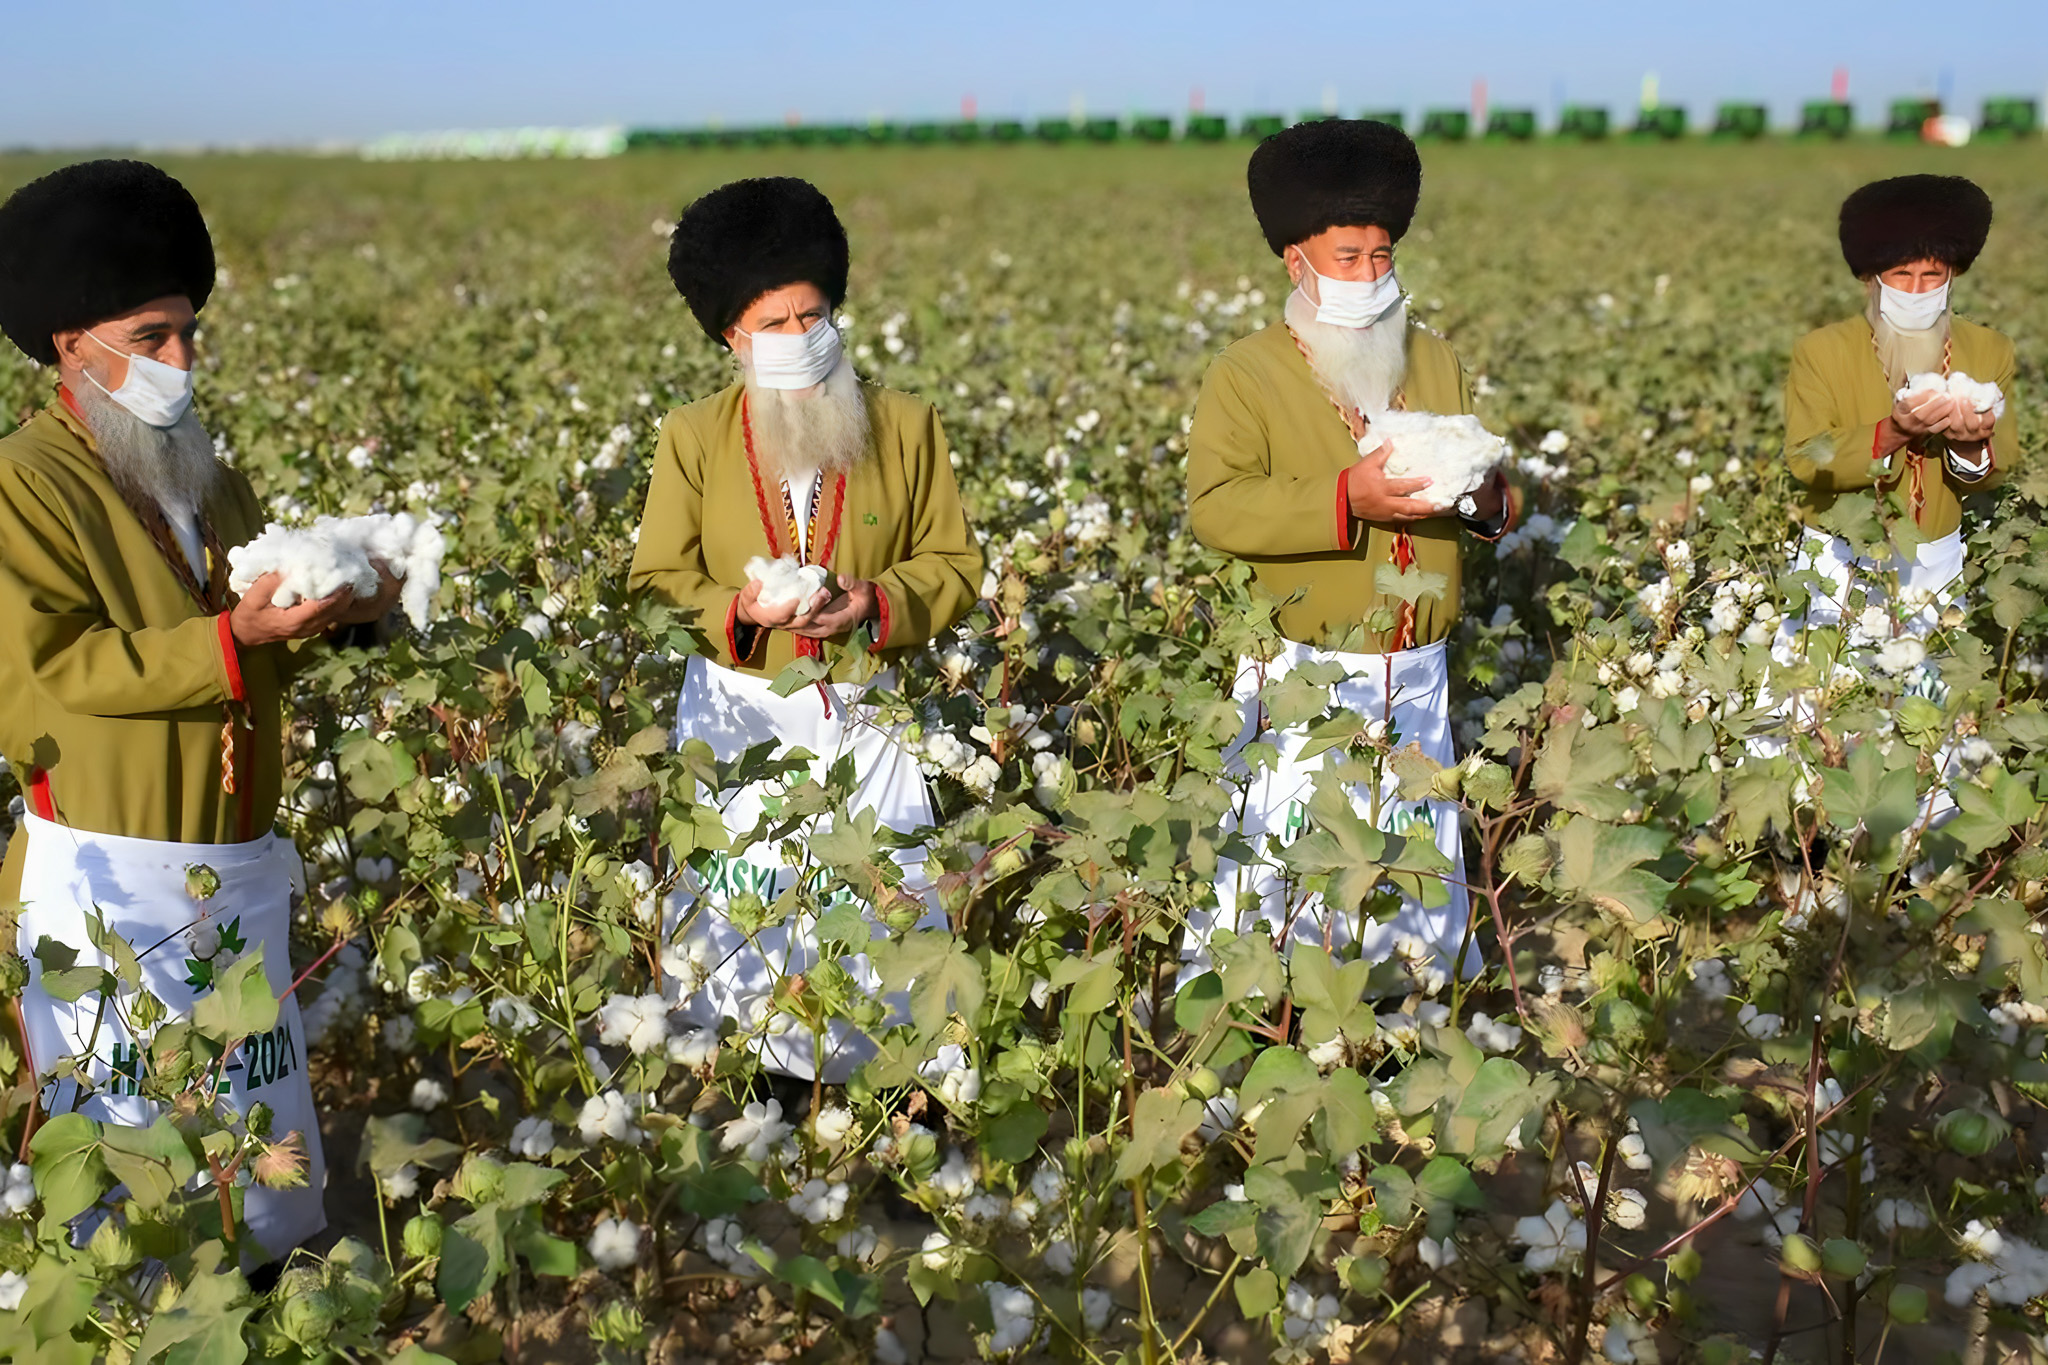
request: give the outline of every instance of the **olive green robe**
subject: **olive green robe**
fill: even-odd
[[[269,832],[278,806],[282,776],[282,684],[304,656],[282,645],[243,650],[234,643],[225,612],[208,610],[183,583],[99,463],[91,434],[60,398],[0,442],[0,698],[0,746],[28,793],[30,808],[76,829],[155,840],[200,843],[237,842]],[[220,545],[241,545],[263,528],[263,510],[245,476],[226,465],[205,515]],[[237,729],[235,795],[223,790],[223,724],[230,701],[253,728]],[[0,903],[17,898],[25,839],[14,840],[0,875]]]
[[[1929,540],[1946,536],[1961,526],[1961,497],[1996,487],[2007,476],[2018,453],[2013,382],[2015,363],[2013,344],[1998,331],[1958,318],[1951,318],[1950,369],[1999,384],[2008,404],[1987,447],[1994,461],[1989,474],[1972,484],[1947,469],[1945,440],[1937,434],[1919,441],[1917,461],[1911,447],[1894,453],[1885,465],[1873,460],[1881,425],[1894,409],[1896,394],[1879,363],[1868,318],[1860,314],[1806,334],[1795,346],[1785,393],[1785,457],[1794,476],[1806,487],[1805,505],[1812,515],[1825,511],[1842,492],[1896,484],[1918,464],[1922,504],[1918,520],[1920,534]]]
[[[744,385],[739,383],[668,413],[659,430],[652,477],[629,578],[630,588],[682,609],[711,642],[715,663],[772,678],[797,657],[799,637],[785,631],[750,630],[737,623],[736,610],[749,558],[793,553],[780,484],[750,457],[742,417]],[[886,664],[964,617],[979,595],[983,558],[961,504],[946,441],[933,406],[912,396],[863,383],[873,431],[870,455],[845,478],[842,508],[836,478],[821,479],[817,515],[809,531],[809,561],[876,584],[880,619],[872,625],[874,649]],[[843,655],[835,666],[835,677],[850,671]]]
[[[1382,570],[1392,573],[1397,534],[1405,529],[1414,550],[1414,567],[1431,587],[1417,600],[1411,645],[1428,645],[1446,637],[1458,620],[1462,522],[1451,514],[1399,526],[1358,521],[1351,513],[1343,476],[1360,458],[1346,420],[1314,375],[1287,325],[1277,322],[1229,346],[1209,367],[1198,398],[1190,439],[1187,474],[1192,526],[1201,543],[1251,563],[1260,589],[1282,601],[1277,624],[1287,638],[1319,648],[1384,653],[1395,647],[1393,632],[1366,630],[1365,623],[1381,606],[1397,614],[1403,598],[1384,590]],[[1472,387],[1449,342],[1422,326],[1409,324],[1405,377],[1397,405],[1412,410],[1458,415],[1472,412]]]

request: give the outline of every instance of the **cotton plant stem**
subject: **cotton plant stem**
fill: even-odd
[[[1718,1207],[1699,1222],[1680,1232],[1646,1255],[1625,1257],[1625,1268],[1614,1270],[1597,1288],[1602,1294],[1625,1278],[1630,1268],[1654,1263],[1670,1256],[1709,1228],[1734,1212],[1748,1192],[1774,1163],[1789,1153],[1803,1139],[1803,1132],[1796,1133],[1765,1158],[1758,1173],[1724,1198]],[[1840,1102],[1817,1117],[1823,1123],[1844,1108],[1876,1083],[1889,1077],[1895,1062],[1868,1078]]]
[[[1238,1255],[1219,1277],[1218,1282],[1194,1317],[1174,1340],[1169,1349],[1173,1358],[1178,1359],[1180,1353],[1194,1337],[1209,1314],[1233,1282],[1246,1260]]]
[[[1131,1180],[1140,1302],[1140,1323],[1144,1365],[1158,1365],[1157,1340],[1159,1335],[1151,1289],[1150,1230],[1144,1175],[1140,1174]],[[1122,1040],[1126,1118],[1130,1133],[1135,1138],[1136,1088],[1131,1037],[1130,1004],[1126,1000],[1122,1013]],[[1133,945],[1133,929],[1128,907],[1122,909],[1125,956],[1129,960]]]
[[[1593,1307],[1597,1294],[1593,1281],[1603,1223],[1604,1203],[1611,1181],[1613,1165],[1619,1144],[1610,1137],[1605,1141],[1595,1189],[1589,1196],[1575,1162],[1569,1168],[1585,1211],[1587,1243],[1577,1286],[1573,1340],[1566,1357],[1567,1365],[1581,1365],[1587,1349]]]

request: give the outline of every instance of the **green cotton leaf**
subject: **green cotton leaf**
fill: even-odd
[[[1270,937],[1263,933],[1253,933],[1218,944],[1212,944],[1212,957],[1221,979],[1225,1004],[1253,998],[1277,999],[1284,991],[1284,974],[1281,961]]]
[[[1467,1166],[1455,1157],[1441,1154],[1432,1158],[1417,1175],[1415,1183],[1417,1200],[1430,1216],[1433,1225],[1438,1224],[1440,1213],[1454,1218],[1456,1210],[1477,1210],[1486,1207],[1486,1201]]]
[[[808,845],[815,856],[836,868],[856,870],[874,862],[881,851],[877,834],[878,818],[874,808],[864,808],[848,817],[833,819],[830,828],[812,833]]]
[[[1338,966],[1323,948],[1309,943],[1295,947],[1289,965],[1293,998],[1304,1008],[1300,1036],[1308,1046],[1326,1042],[1340,1031],[1353,1040],[1363,1041],[1375,1036],[1377,1025],[1373,1005],[1364,999],[1374,963],[1360,959]]]
[[[39,936],[34,951],[34,955],[44,974],[66,970],[77,963],[78,951],[76,947],[47,935]]]
[[[1285,730],[1299,725],[1323,714],[1329,703],[1329,687],[1315,681],[1301,670],[1294,670],[1281,677],[1267,681],[1259,690],[1259,700],[1269,724],[1276,729]]]
[[[552,717],[555,707],[553,692],[549,680],[531,660],[521,659],[514,667],[514,677],[518,684],[528,723],[537,726],[545,724]]]
[[[1629,1112],[1658,1171],[1665,1171],[1683,1161],[1694,1144],[1708,1144],[1716,1151],[1739,1158],[1757,1153],[1733,1122],[1738,1108],[1734,1103],[1690,1087],[1678,1087],[1660,1099],[1641,1099],[1632,1104]]]
[[[1634,775],[1636,758],[1617,726],[1601,726],[1589,731],[1577,724],[1553,725],[1532,769],[1532,783],[1537,796],[1566,810],[1604,820],[1615,820],[1632,808],[1635,798],[1617,782]]]
[[[109,997],[117,993],[119,984],[113,973],[97,965],[84,964],[55,971],[45,971],[41,978],[41,987],[52,999],[73,1004],[89,994],[97,994],[103,997]]]
[[[1283,1172],[1264,1166],[1254,1166],[1246,1171],[1244,1186],[1247,1201],[1257,1210],[1254,1225],[1258,1252],[1274,1275],[1283,1281],[1290,1279],[1307,1258],[1321,1220],[1321,1202],[1305,1196]]]
[[[181,1132],[166,1115],[144,1129],[111,1124],[101,1134],[101,1156],[112,1176],[127,1186],[131,1195],[143,1209],[154,1209],[163,1206],[197,1174],[198,1164]]]
[[[847,954],[864,952],[872,938],[874,930],[856,905],[843,901],[830,906],[817,920],[817,935],[821,944],[839,944]]]
[[[1207,1237],[1222,1237],[1239,1229],[1252,1227],[1256,1219],[1257,1210],[1249,1201],[1226,1199],[1216,1201],[1187,1219],[1187,1226],[1199,1235]]]
[[[1604,529],[1591,518],[1575,519],[1557,551],[1558,557],[1573,568],[1581,570],[1595,570],[1605,565],[1613,555]]]
[[[1240,1274],[1233,1285],[1241,1314],[1248,1319],[1257,1319],[1273,1312],[1280,1305],[1280,1288],[1278,1279],[1271,1270],[1259,1268]]]
[[[965,944],[946,929],[916,931],[897,939],[873,943],[868,951],[871,963],[887,990],[909,990],[913,1022],[924,1039],[938,1035],[955,1012],[971,1025],[985,998],[985,984],[981,966]]]
[[[2034,818],[2041,808],[2027,784],[2003,768],[1994,766],[1986,768],[1989,786],[1963,782],[1951,788],[1961,813],[1940,828],[1940,834],[1959,843],[1967,853],[1976,854],[2004,843],[2014,829]]]
[[[771,689],[777,696],[785,698],[806,687],[828,680],[830,676],[830,664],[821,657],[799,656],[781,670],[771,684]]]
[[[1533,1076],[1518,1062],[1506,1056],[1486,1058],[1460,1097],[1443,1139],[1443,1145],[1476,1161],[1495,1160],[1507,1154],[1509,1136],[1533,1115],[1542,1113],[1562,1091],[1562,1080],[1552,1072]]]
[[[1101,1013],[1115,998],[1120,980],[1121,951],[1110,949],[1091,957],[1064,957],[1055,966],[1049,979],[1051,988],[1057,990],[1072,988],[1064,1008],[1086,1015]]]
[[[1954,1031],[1959,1023],[1982,1029],[1990,1020],[1978,998],[1978,987],[1970,981],[1953,979],[1923,982],[1888,994],[1882,1017],[1881,1040],[1889,1050],[1905,1052],[1924,1065],[1931,1066],[1943,1059],[1952,1046]]]
[[[1416,1210],[1418,1195],[1414,1177],[1404,1169],[1391,1165],[1379,1165],[1368,1174],[1368,1183],[1374,1192],[1376,1207],[1385,1221],[1391,1226],[1402,1226],[1408,1222]]]
[[[1659,698],[1642,704],[1639,715],[1651,733],[1651,761],[1659,773],[1689,774],[1697,770],[1715,748],[1715,731],[1713,726],[1693,723],[1686,715],[1683,706],[1674,698]]]
[[[1240,1111],[1248,1111],[1261,1101],[1277,1093],[1306,1091],[1320,1087],[1322,1079],[1315,1065],[1302,1053],[1291,1046],[1281,1044],[1267,1047],[1252,1062],[1239,1086]]]
[[[1283,1092],[1268,1100],[1257,1121],[1257,1134],[1252,1161],[1259,1164],[1283,1161],[1295,1151],[1300,1133],[1321,1110],[1324,1085],[1319,1077],[1314,1087]]]
[[[410,783],[417,774],[413,758],[398,743],[379,740],[367,734],[358,734],[342,743],[337,752],[337,765],[350,793],[366,805],[376,806],[387,802],[398,788]]]
[[[1789,764],[1785,759],[1761,760],[1751,757],[1726,778],[1726,796],[1722,804],[1730,815],[1730,829],[1739,845],[1754,846],[1761,840],[1767,827],[1779,830],[1789,829],[1792,825],[1790,803],[1793,780]]]
[[[1979,979],[1994,989],[2002,988],[2008,981],[2020,987],[2024,999],[2035,1001],[2048,999],[2048,952],[2040,935],[2032,931],[2032,918],[2024,905],[2006,898],[1990,898],[1977,900],[1968,912],[1958,918],[1956,928],[1959,933],[1984,936],[1988,941],[1980,959]]]
[[[279,1004],[263,972],[263,948],[259,944],[219,977],[213,990],[197,999],[192,1008],[192,1023],[198,1032],[219,1042],[232,1043],[275,1027]]]
[[[573,1242],[546,1233],[536,1228],[525,1232],[518,1241],[514,1250],[529,1263],[535,1273],[562,1278],[572,1278],[579,1273],[580,1266],[577,1246]]]
[[[1178,1160],[1182,1142],[1197,1129],[1204,1111],[1201,1102],[1164,1088],[1152,1088],[1139,1094],[1133,1116],[1130,1140],[1119,1155],[1114,1178],[1120,1182],[1137,1178],[1156,1168]]]
[[[1917,750],[1899,744],[1888,758],[1876,742],[1864,742],[1850,753],[1843,768],[1825,768],[1820,797],[1831,823],[1845,832],[1862,825],[1875,845],[1883,846],[1916,823],[1918,804]]]
[[[1559,888],[1592,904],[1640,932],[1656,929],[1675,885],[1638,865],[1664,855],[1670,845],[1668,832],[1647,826],[1610,825],[1583,818],[1572,821],[1556,834],[1558,857],[1555,875]]]
[[[489,1290],[496,1277],[491,1255],[482,1243],[451,1226],[444,1232],[436,1278],[437,1291],[451,1313],[460,1313]]]
[[[428,1136],[426,1116],[408,1109],[392,1115],[368,1118],[364,1131],[363,1162],[377,1176],[386,1176],[409,1164],[440,1168],[462,1154],[464,1148],[452,1142]]]
[[[541,1202],[558,1186],[569,1177],[566,1171],[527,1162],[514,1162],[505,1166],[503,1172],[503,1188],[496,1201],[505,1207],[515,1209]]]
[[[1049,1115],[1040,1105],[1027,1098],[990,1117],[984,1118],[980,1128],[980,1145],[984,1151],[1000,1160],[1020,1165],[1034,1156],[1049,1126]]]
[[[1357,814],[1342,784],[1321,783],[1308,803],[1313,829],[1282,851],[1280,861],[1296,873],[1327,873],[1330,879],[1325,901],[1332,910],[1342,913],[1355,912],[1382,879],[1389,843],[1400,843]]]
[[[236,1269],[218,1270],[225,1251],[219,1242],[208,1242],[194,1253],[192,1275],[179,1289],[173,1303],[150,1314],[135,1356],[138,1362],[160,1362],[164,1365],[240,1365],[248,1356],[242,1329],[257,1305],[247,1283]]]
[[[84,1326],[92,1314],[97,1286],[91,1276],[78,1274],[76,1264],[45,1255],[33,1260],[26,1273],[27,1284],[11,1325],[19,1332],[25,1331],[28,1341],[39,1349],[12,1357],[23,1365],[92,1365],[96,1354],[88,1344],[72,1340],[73,1329]]]
[[[1328,1077],[1322,1097],[1322,1105],[1316,1117],[1321,1147],[1334,1159],[1363,1148],[1378,1132],[1378,1123],[1372,1103],[1370,1083],[1359,1072],[1339,1068]]]
[[[1374,586],[1379,595],[1418,605],[1423,598],[1443,599],[1448,587],[1448,577],[1444,574],[1425,571],[1417,565],[1404,572],[1389,563],[1382,563],[1375,569]]]
[[[102,1125],[75,1112],[54,1117],[37,1129],[29,1144],[34,1186],[43,1203],[45,1226],[61,1225],[93,1205],[115,1182],[101,1152]]]
[[[125,986],[140,989],[142,982],[142,973],[139,960],[133,948],[123,936],[107,928],[102,915],[97,906],[86,918],[87,935],[93,946],[112,960],[114,976]]]

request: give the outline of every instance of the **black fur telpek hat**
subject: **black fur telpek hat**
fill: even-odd
[[[56,363],[55,333],[94,325],[164,296],[184,295],[196,310],[204,307],[215,281],[215,259],[210,235],[194,198],[179,182],[152,164],[129,160],[99,160],[71,165],[21,187],[0,208],[0,330],[29,357],[45,365]]]
[[[1982,189],[1965,177],[1918,174],[1871,182],[1854,191],[1840,206],[1839,229],[1841,249],[1852,273],[1862,279],[1916,260],[1931,259],[1947,263],[1958,275],[1968,270],[1984,247],[1993,217],[1992,202]]]
[[[1279,256],[1285,249],[1334,226],[1380,226],[1397,242],[1409,228],[1419,197],[1423,169],[1415,145],[1401,129],[1378,121],[1329,119],[1298,124],[1264,140],[1252,153],[1246,178],[1254,211],[1271,249]]]
[[[847,236],[827,197],[805,180],[789,177],[741,179],[705,194],[685,210],[670,239],[669,276],[706,333],[724,346],[724,332],[766,291],[806,281],[823,291],[835,309],[844,302],[850,260]]]

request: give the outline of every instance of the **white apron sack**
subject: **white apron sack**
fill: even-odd
[[[1247,770],[1242,750],[1257,738],[1279,749],[1279,762],[1251,779],[1240,830],[1256,848],[1273,835],[1283,845],[1307,830],[1307,809],[1317,771],[1342,759],[1331,751],[1305,761],[1299,756],[1309,740],[1304,730],[1263,730],[1259,689],[1310,660],[1336,663],[1352,675],[1332,686],[1332,702],[1366,718],[1387,720],[1392,745],[1418,744],[1427,756],[1444,767],[1456,762],[1449,717],[1448,645],[1442,641],[1388,655],[1327,651],[1292,642],[1271,662],[1241,659],[1232,694],[1244,707],[1245,728],[1224,755],[1225,767],[1241,780]],[[1292,913],[1285,941],[1340,947],[1357,943],[1362,960],[1384,961],[1404,937],[1421,941],[1447,971],[1465,934],[1469,913],[1458,806],[1451,802],[1399,800],[1397,779],[1388,772],[1377,796],[1360,786],[1353,789],[1353,808],[1380,828],[1401,835],[1427,829],[1450,863],[1447,903],[1430,908],[1407,896],[1393,919],[1379,923],[1361,913],[1330,918],[1320,897],[1290,906],[1283,872],[1270,864],[1243,865],[1220,859],[1215,880],[1217,907],[1191,911],[1181,984],[1208,968],[1208,940],[1219,927],[1241,934],[1261,925],[1274,930]],[[1245,895],[1258,897],[1256,916],[1240,911]],[[1477,947],[1465,956],[1465,973],[1478,970]]]
[[[1919,544],[1910,560],[1896,551],[1887,566],[1857,555],[1845,540],[1809,529],[1788,547],[1792,572],[1814,571],[1828,586],[1814,590],[1804,614],[1782,620],[1771,649],[1775,663],[1790,667],[1802,657],[1801,638],[1808,626],[1837,627],[1861,610],[1875,605],[1893,611],[1886,574],[1895,572],[1904,610],[1896,614],[1899,634],[1923,639],[1938,628],[1941,611],[1954,600],[1965,562],[1964,538],[1960,527],[1948,535]],[[1948,787],[1964,777],[1957,743],[1952,737],[1936,752],[1936,765],[1944,779],[1919,800],[1920,825],[1931,830],[1951,819],[1959,808]],[[1904,692],[1944,703],[1948,692],[1932,659],[1915,668]],[[1774,709],[1800,727],[1811,725],[1815,712],[1812,700],[1795,693]],[[1745,750],[1752,756],[1768,759],[1786,752],[1790,742],[1782,735],[1769,734],[1748,739]],[[1862,594],[1860,606],[1849,601],[1858,588]]]
[[[1861,586],[1864,606],[1891,606],[1885,574],[1895,571],[1909,611],[1899,622],[1902,632],[1923,637],[1936,628],[1942,608],[1951,600],[1950,588],[1960,578],[1964,563],[1964,539],[1960,529],[1917,546],[1911,559],[1896,553],[1888,566],[1857,555],[1845,540],[1808,529],[1800,540],[1788,546],[1792,572],[1814,571],[1828,586],[1815,590],[1802,617],[1789,617],[1779,626],[1778,649],[1791,650],[1806,625],[1831,627],[1842,622],[1854,588]]]
[[[91,946],[86,917],[94,911],[137,952],[146,988],[162,1001],[172,1018],[186,1016],[205,991],[190,984],[194,951],[186,930],[218,931],[217,953],[240,955],[262,946],[266,980],[281,1002],[273,1030],[247,1038],[228,1057],[217,1095],[238,1115],[255,1101],[271,1107],[273,1139],[297,1130],[305,1142],[307,1185],[280,1191],[249,1183],[244,1188],[244,1217],[254,1239],[270,1257],[281,1257],[324,1228],[324,1156],[307,1066],[305,1036],[296,999],[285,994],[292,984],[289,938],[291,896],[298,860],[291,844],[273,835],[242,844],[185,844],[85,832],[26,813],[18,838],[25,838],[18,948],[28,960],[30,980],[20,1000],[31,1067],[49,1066],[58,1056],[83,1054],[100,1006],[97,994],[67,1004],[44,991],[35,947],[45,936],[78,950],[78,962],[113,967],[112,959]],[[80,1105],[75,1081],[46,1086],[40,1100],[47,1113],[77,1112],[106,1123],[147,1127],[160,1109],[137,1093],[134,1079],[144,1051],[109,1009],[100,1024],[87,1074],[100,1088]],[[200,863],[219,874],[219,889],[203,906],[186,892],[187,868]]]
[[[882,827],[908,833],[931,825],[934,813],[919,762],[894,731],[875,722],[873,708],[854,701],[861,689],[848,685],[806,686],[786,697],[775,695],[771,681],[692,657],[678,703],[675,740],[703,739],[724,762],[769,738],[814,755],[810,774],[821,782],[836,760],[851,753],[858,780],[848,810],[872,809]],[[704,984],[677,1006],[686,1019],[700,1027],[716,1027],[726,1017],[751,1032],[767,1013],[778,980],[810,969],[818,960],[815,918],[804,914],[758,932],[751,941],[728,921],[721,909],[732,895],[751,891],[769,904],[795,883],[800,870],[781,863],[777,841],[762,841],[738,857],[718,856],[701,882],[692,872],[664,910],[664,938],[681,935],[708,974]],[[845,1020],[831,1023],[822,1036],[822,1056],[814,1055],[812,1034],[792,1022],[790,1029],[764,1037],[757,1049],[766,1067],[787,1075],[842,1084],[874,1051],[873,1041]],[[789,779],[750,784],[718,795],[725,827],[736,836],[755,828],[765,805]],[[918,928],[946,926],[923,872],[924,848],[898,850],[894,858],[905,870],[903,889],[929,903]],[[864,990],[876,993],[881,984],[863,953],[840,960]],[[891,1024],[908,1018],[906,994],[886,995]],[[798,840],[829,825],[793,833]]]

